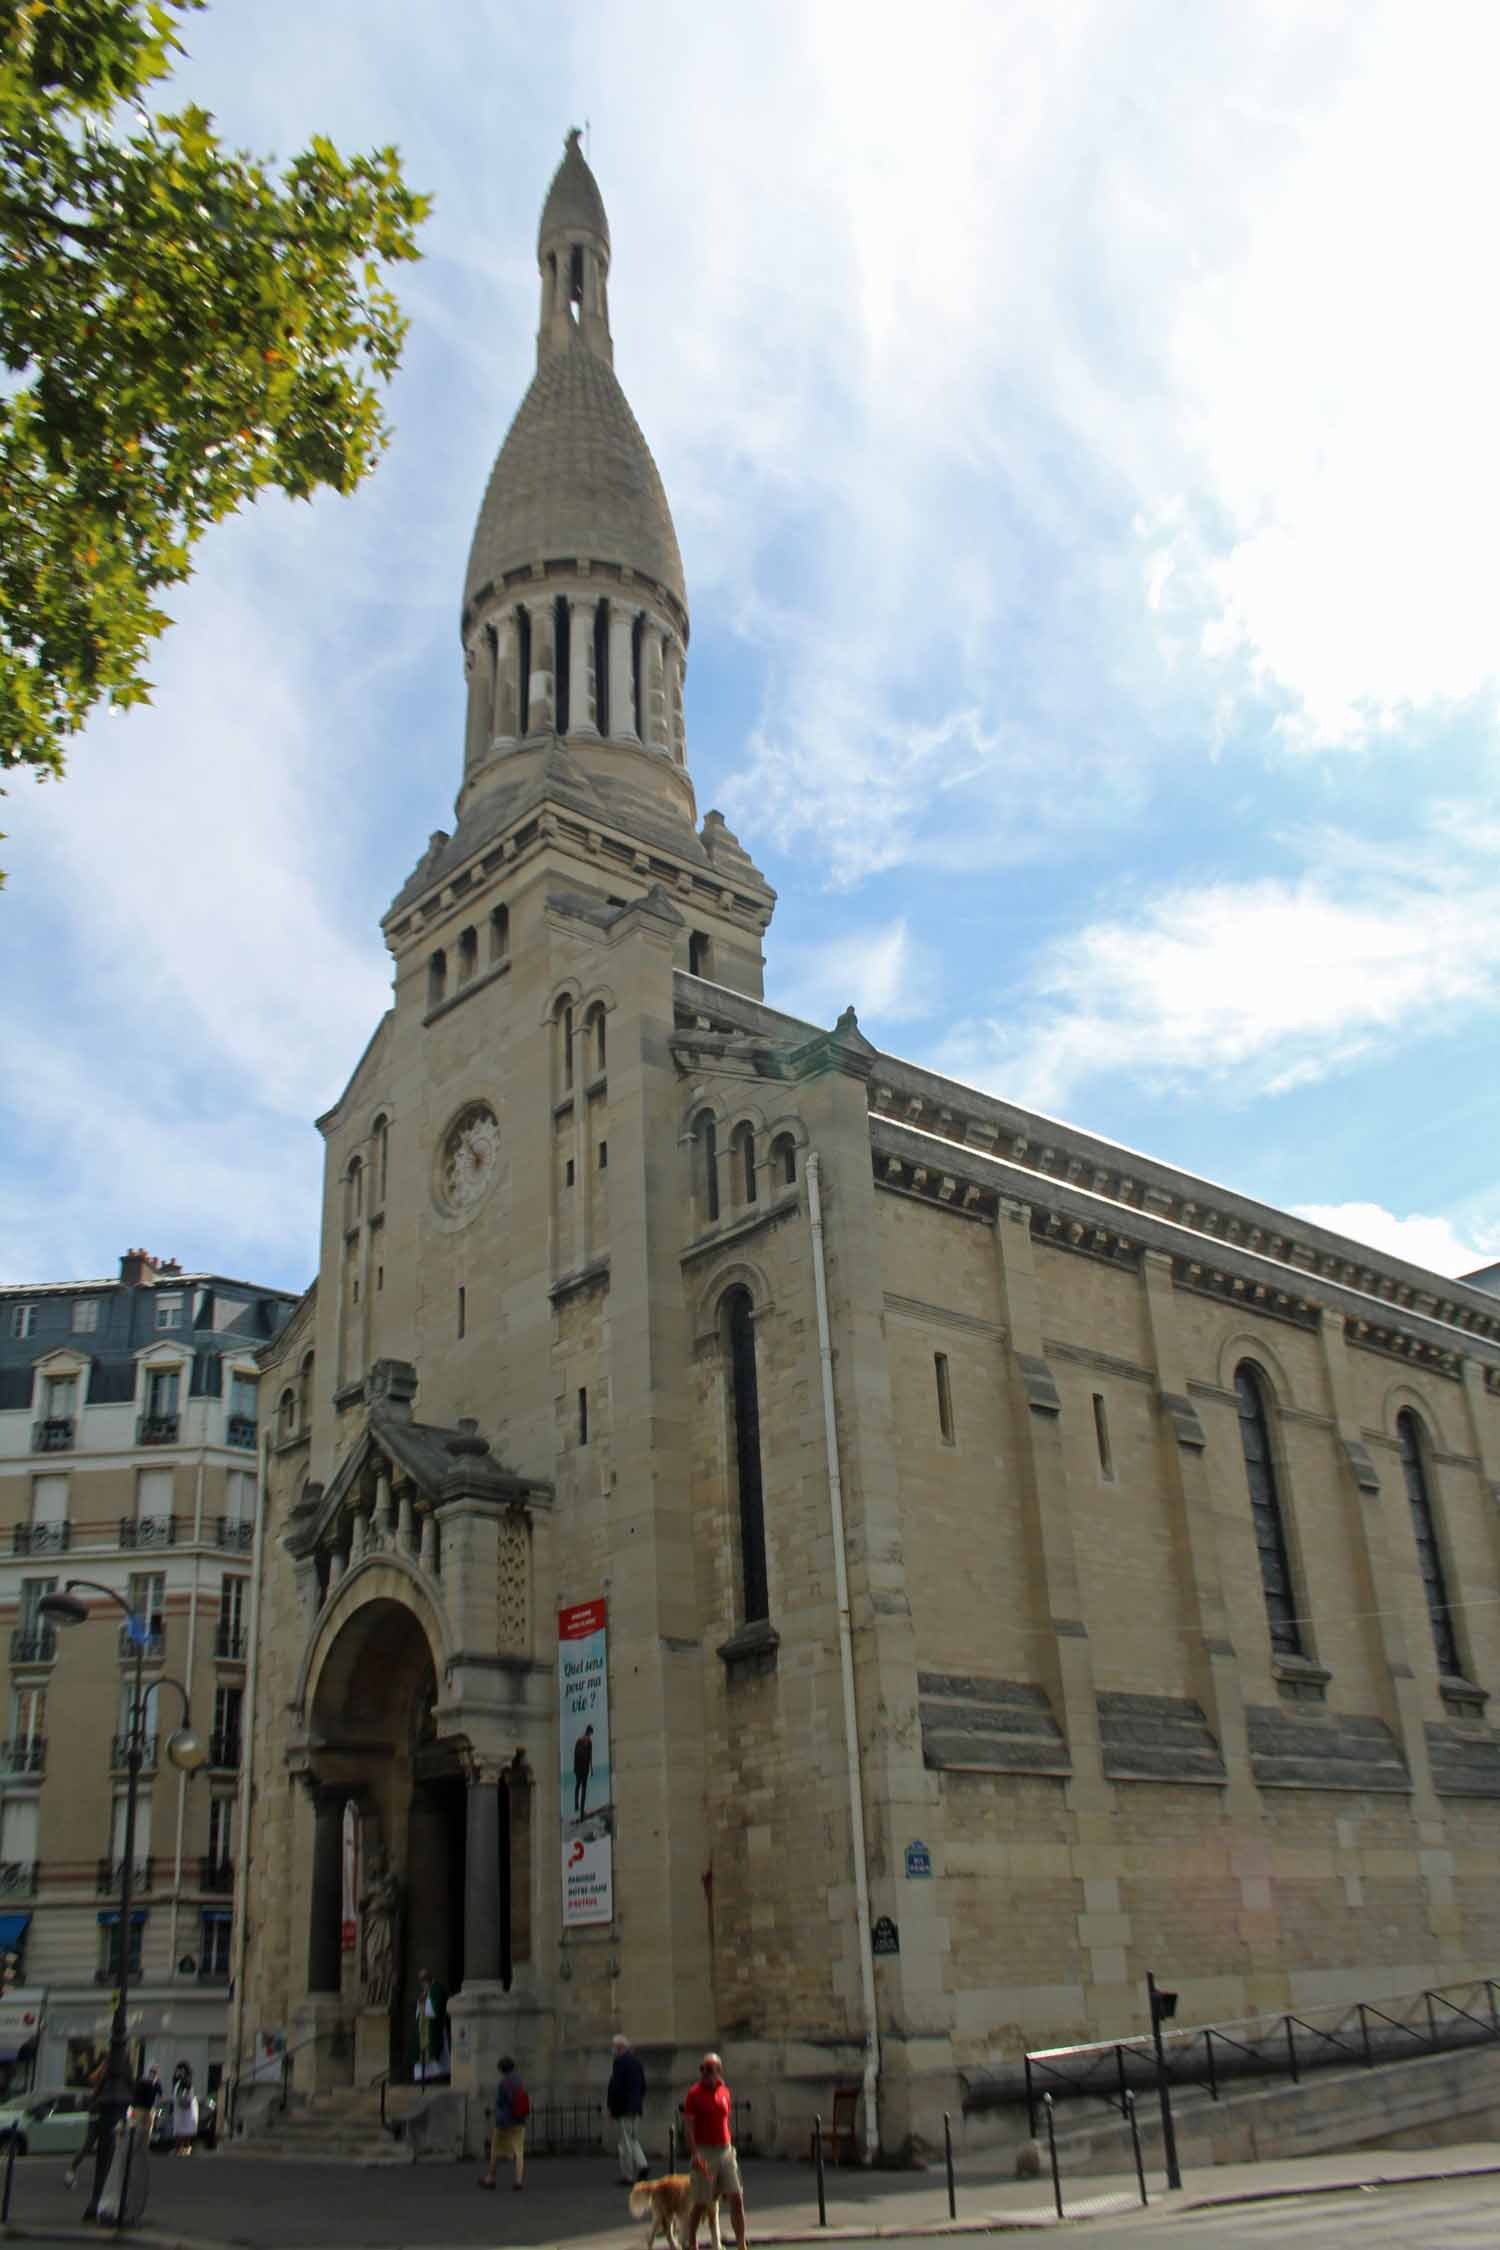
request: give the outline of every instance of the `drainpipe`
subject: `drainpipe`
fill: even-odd
[[[835,1577],[838,1634],[861,1991],[865,2023],[862,2118],[864,2162],[873,2163],[879,2147],[878,2113],[880,2053],[866,1859],[866,1847],[840,1465],[835,1406],[823,1228],[819,1156],[810,1150],[806,1160],[822,1400],[828,1469],[829,1497]]]
[[[268,1475],[272,1422],[260,1436],[253,1541],[246,1686],[242,1709],[252,1720],[241,1729],[241,1773],[238,1814],[239,1834],[234,1900],[234,1923],[232,1945],[234,1996],[226,2066],[234,2087],[236,2109],[241,2071],[246,1967],[249,1943],[248,1902],[249,1841],[254,1751],[258,1731],[254,1723],[259,1662],[259,1614],[264,1557]]]

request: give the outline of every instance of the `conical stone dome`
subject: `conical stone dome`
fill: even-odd
[[[576,230],[595,233],[609,246],[609,227],[600,189],[579,144],[577,129],[567,135],[564,158],[553,178],[539,224],[538,245],[545,244],[550,236]]]
[[[578,336],[544,358],[511,426],[494,466],[479,514],[465,584],[466,607],[508,572],[539,562],[583,557],[628,568],[665,586],[686,609],[684,569],[661,476],[612,368]]]

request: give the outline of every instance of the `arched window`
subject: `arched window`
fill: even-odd
[[[1449,1676],[1462,1677],[1457,1639],[1449,1604],[1437,1528],[1430,1497],[1422,1434],[1417,1417],[1409,1408],[1398,1415],[1396,1426],[1404,1479],[1411,1512],[1439,1670]]]
[[[743,1621],[747,1623],[768,1619],[769,1613],[753,1302],[748,1291],[742,1287],[727,1292],[722,1310],[724,1344],[728,1367],[740,1536]]]
[[[372,1131],[372,1157],[371,1178],[372,1210],[381,1210],[385,1206],[388,1175],[388,1147],[389,1131],[387,1118],[382,1114],[375,1119]]]
[[[358,1224],[363,1211],[363,1168],[360,1158],[356,1155],[351,1158],[346,1175],[346,1228],[351,1228]]]
[[[1241,1436],[1263,1587],[1273,1649],[1282,1654],[1301,1655],[1302,1643],[1273,1456],[1263,1377],[1251,1363],[1243,1362],[1234,1373]]]
[[[502,904],[492,908],[489,918],[489,959],[492,964],[505,959],[509,952],[509,921],[508,908]]]
[[[430,958],[428,976],[428,1008],[437,1006],[445,997],[447,967],[444,949],[437,949]]]
[[[588,1052],[588,1067],[593,1075],[604,1074],[606,1067],[606,1041],[605,1010],[602,1004],[596,1003],[589,1011],[585,1027],[585,1035]]]
[[[719,1219],[720,1209],[717,1163],[718,1157],[716,1120],[711,1112],[705,1111],[700,1115],[695,1128],[695,1136],[698,1146],[698,1197],[701,1214],[706,1223]]]
[[[571,1092],[574,1081],[574,1008],[571,1000],[566,998],[558,1002],[554,1016],[557,1053],[556,1066],[556,1082],[560,1096]]]
[[[736,1126],[732,1136],[733,1167],[736,1192],[743,1203],[752,1204],[757,1198],[754,1128],[747,1122]]]
[[[771,1177],[784,1185],[795,1185],[797,1176],[797,1157],[795,1137],[789,1133],[778,1136],[773,1143],[771,1153]]]
[[[294,1390],[289,1386],[281,1393],[278,1403],[278,1437],[281,1442],[286,1442],[295,1434],[297,1426],[297,1405]]]

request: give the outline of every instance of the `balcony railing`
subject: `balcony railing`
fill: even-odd
[[[93,1982],[99,1987],[116,1987],[119,1982],[119,1963],[116,1955],[108,1964],[95,1969]],[[141,1949],[133,1945],[130,1957],[130,1977],[132,1985],[139,1984],[142,1974]]]
[[[239,1768],[241,1755],[241,1738],[238,1730],[215,1730],[210,1737],[210,1764],[216,1768],[234,1770]]]
[[[235,1879],[235,1872],[232,1863],[205,1857],[200,1863],[199,1888],[202,1893],[226,1895],[233,1893]]]
[[[220,1547],[239,1552],[249,1552],[253,1544],[253,1523],[236,1518],[218,1517],[217,1522],[217,1543]]]
[[[131,1738],[128,1734],[117,1734],[112,1738],[111,1751],[111,1766],[116,1769],[124,1769],[128,1763]],[[140,1742],[142,1771],[151,1771],[157,1766],[158,1736],[153,1733],[142,1737]]]
[[[159,1619],[152,1624],[140,1643],[143,1660],[147,1662],[160,1662],[164,1654],[164,1631]],[[121,1626],[118,1633],[118,1649],[121,1659],[132,1661],[136,1653],[137,1643],[130,1627]]]
[[[0,1742],[0,1766],[6,1774],[13,1776],[40,1775],[46,1768],[46,1738],[40,1734]]]
[[[13,1552],[19,1555],[41,1555],[66,1552],[70,1545],[70,1524],[66,1521],[54,1523],[17,1524],[13,1529],[12,1542]]]
[[[232,1414],[228,1417],[226,1434],[228,1444],[232,1446],[252,1448],[256,1445],[258,1426],[256,1417]]]
[[[44,1417],[32,1425],[32,1449],[35,1453],[71,1450],[75,1442],[75,1418],[71,1416]]]
[[[110,1857],[98,1861],[97,1880],[98,1894],[102,1896],[116,1896],[120,1891],[124,1865],[124,1861]],[[153,1863],[149,1857],[134,1864],[131,1889],[138,1895],[151,1890]]]
[[[244,1629],[220,1623],[216,1630],[215,1643],[215,1655],[217,1659],[230,1662],[244,1662],[246,1650],[246,1634]]]
[[[160,1548],[176,1544],[177,1528],[175,1515],[136,1518],[121,1518],[119,1524],[119,1542],[122,1547],[134,1549]]]
[[[227,1962],[221,1965],[209,1960],[204,1960],[200,1965],[197,1972],[197,1980],[200,1984],[215,1985],[228,1985],[231,1970]]]
[[[144,1445],[177,1443],[181,1416],[174,1413],[147,1413],[138,1418],[136,1436],[137,1444]]]
[[[10,1645],[11,1665],[51,1663],[56,1655],[56,1631],[48,1626],[23,1626],[12,1630]]]
[[[38,1872],[37,1862],[0,1862],[0,1894],[30,1896],[35,1892]]]

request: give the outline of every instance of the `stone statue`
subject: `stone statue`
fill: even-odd
[[[400,1884],[379,1846],[371,1853],[371,1867],[365,1895],[360,1900],[362,1939],[362,1976],[365,2006],[389,2008],[396,1986],[398,1962],[398,1920],[400,1905]]]

